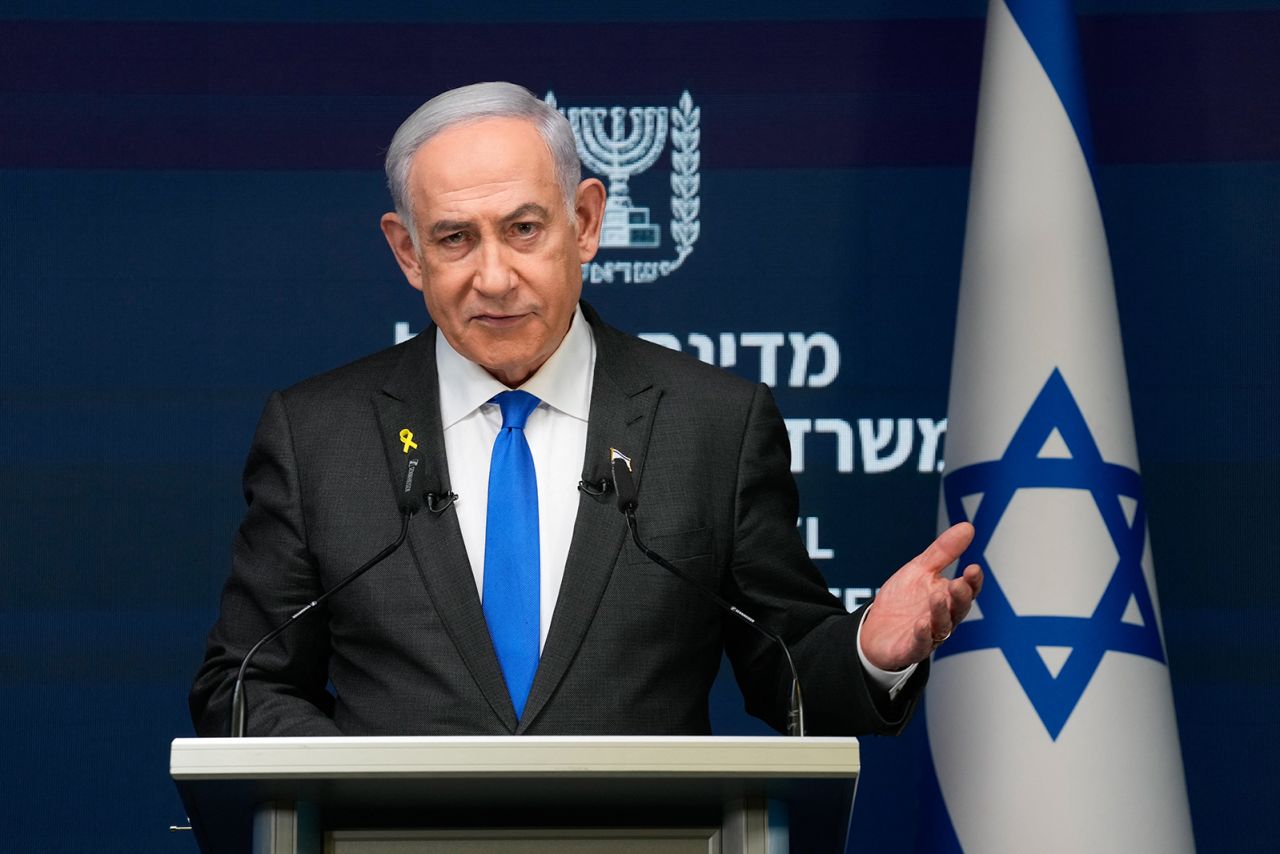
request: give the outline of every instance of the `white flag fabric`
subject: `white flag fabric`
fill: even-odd
[[[950,396],[940,522],[973,521],[977,537],[961,563],[979,562],[987,577],[973,611],[936,653],[924,709],[938,802],[926,846],[932,851],[999,852],[1184,852],[1194,848],[1136,452],[1111,269],[1093,177],[1093,162],[1073,12],[1067,0],[993,0],[989,6]]]

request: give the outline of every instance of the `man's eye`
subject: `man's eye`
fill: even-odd
[[[521,237],[532,237],[538,233],[538,224],[527,222],[522,223],[518,223],[513,226],[513,230],[515,234]]]
[[[466,232],[455,232],[444,237],[439,241],[446,246],[456,246],[462,244],[466,239]]]

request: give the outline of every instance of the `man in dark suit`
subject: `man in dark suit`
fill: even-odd
[[[795,529],[798,507],[785,430],[767,389],[611,329],[580,299],[580,266],[596,254],[606,191],[597,179],[581,180],[571,131],[562,116],[518,86],[482,84],[445,93],[424,105],[397,131],[386,166],[397,211],[383,216],[383,231],[409,283],[422,292],[434,325],[412,341],[273,395],[262,418],[244,474],[248,511],[237,538],[233,569],[190,702],[199,733],[225,735],[231,681],[248,646],[393,538],[399,526],[395,491],[411,446],[423,456],[428,486],[459,497],[450,507],[414,516],[406,547],[330,601],[328,606],[261,651],[251,672],[249,733],[259,735],[420,734],[693,734],[709,732],[707,695],[725,649],[752,713],[782,728],[790,680],[776,647],[639,554],[611,500],[577,488],[604,479],[615,451],[630,459],[639,493],[639,523],[652,547],[788,640],[800,671],[811,733],[894,732],[904,724],[926,675],[923,662],[966,613],[982,582],[976,565],[951,580],[941,575],[969,543],[971,528],[957,525],[887,581],[874,605],[850,615],[828,594]],[[522,462],[513,482],[498,447],[511,442]],[[519,416],[507,404],[528,401]]]

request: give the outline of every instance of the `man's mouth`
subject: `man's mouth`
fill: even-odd
[[[529,315],[525,313],[500,314],[482,314],[474,316],[472,320],[485,326],[499,329],[515,326],[522,322]]]

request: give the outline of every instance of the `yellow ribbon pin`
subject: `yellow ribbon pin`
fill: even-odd
[[[408,454],[411,448],[415,449],[418,447],[417,443],[413,441],[413,434],[408,428],[400,430],[399,437],[404,446],[402,451],[406,454]]]

